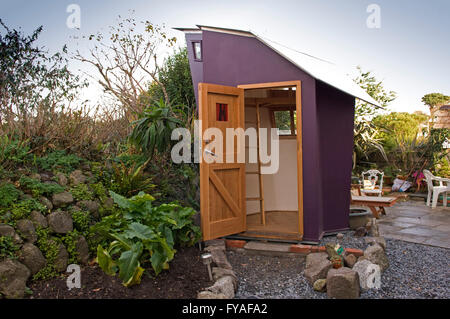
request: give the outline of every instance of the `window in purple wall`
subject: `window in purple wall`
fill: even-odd
[[[192,43],[194,56],[194,60],[197,61],[202,61],[202,42],[200,41],[193,41]]]

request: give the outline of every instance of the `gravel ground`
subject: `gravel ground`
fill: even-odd
[[[361,298],[450,298],[450,250],[448,249],[423,245],[396,240],[387,239],[387,254],[390,264],[389,268],[381,276],[382,287],[377,290],[373,289],[361,293]],[[304,299],[318,299],[327,298],[326,293],[315,292],[303,276],[304,266],[304,257],[273,257],[229,251],[228,256],[230,262],[239,279],[239,286],[236,297],[244,299],[253,298],[267,298],[282,299],[287,298]],[[348,232],[340,243],[345,247],[365,249],[364,238],[352,238]],[[332,236],[323,239],[321,244],[328,242],[336,242],[336,237]]]

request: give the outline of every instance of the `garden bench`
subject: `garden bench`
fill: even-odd
[[[379,218],[379,213],[386,215],[384,207],[391,207],[396,203],[397,197],[386,197],[364,196],[358,196],[352,194],[351,199],[351,205],[365,206],[369,207],[375,218]]]

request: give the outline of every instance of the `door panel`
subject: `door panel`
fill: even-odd
[[[244,90],[236,88],[204,83],[199,83],[199,117],[202,122],[202,135],[209,128],[216,128],[221,131],[223,138],[223,150],[213,148],[215,136],[208,141],[202,138],[202,159],[200,163],[200,205],[203,240],[208,240],[245,231],[245,163],[237,163],[237,139],[235,139],[234,146],[231,150],[226,148],[226,128],[244,128]],[[227,163],[227,156],[234,159],[233,163]],[[209,159],[207,163],[204,158]]]

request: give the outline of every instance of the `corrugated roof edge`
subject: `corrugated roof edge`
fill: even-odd
[[[275,48],[269,43],[261,37],[250,31],[228,28],[219,27],[202,25],[197,25],[196,24],[197,28],[173,28],[173,29],[187,33],[192,32],[200,32],[203,30],[218,32],[229,33],[243,36],[254,37],[267,46],[289,61],[297,67],[311,76],[321,81],[326,83],[331,86],[352,96],[375,106],[379,108],[383,108],[380,104],[367,94],[368,93],[354,83],[347,74],[342,74],[346,77],[356,85],[355,89],[360,91],[359,95],[337,86],[316,74],[312,74],[309,70],[307,70],[298,63],[290,58],[285,54],[284,54]],[[310,55],[306,53],[290,49],[296,52],[317,60],[323,63],[325,63],[334,64],[332,63],[317,57]],[[274,41],[270,40],[271,41],[275,43]]]

